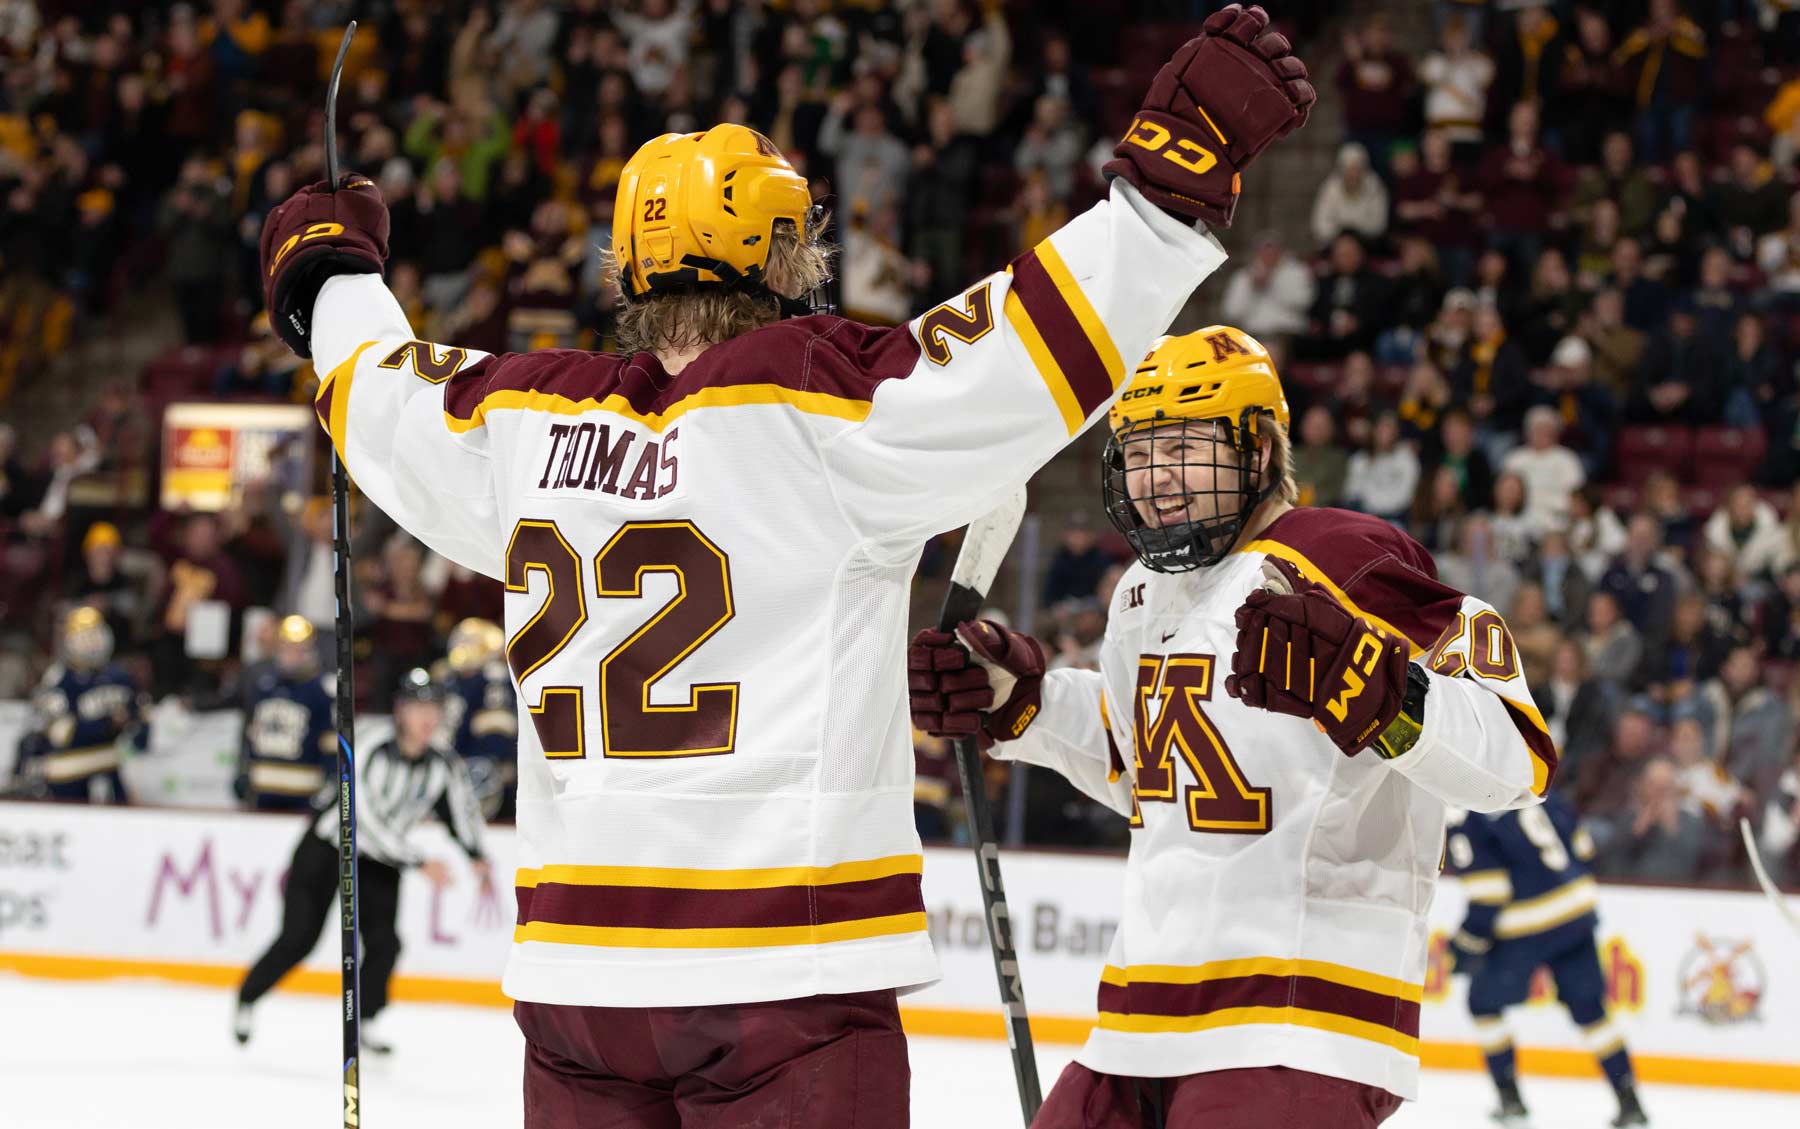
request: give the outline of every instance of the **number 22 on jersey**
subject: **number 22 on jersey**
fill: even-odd
[[[1177,752],[1197,782],[1182,789],[1189,827],[1201,832],[1261,835],[1270,830],[1272,820],[1270,788],[1251,785],[1201,705],[1212,697],[1215,656],[1192,654],[1161,656],[1148,654],[1140,656],[1133,714],[1133,734],[1136,763],[1134,798],[1139,806],[1148,801],[1175,802],[1178,773],[1174,763]],[[1152,699],[1161,699],[1153,721],[1150,716]],[[1134,825],[1141,825],[1141,814],[1132,816]]]
[[[735,748],[739,683],[691,685],[686,704],[652,705],[651,688],[734,617],[728,556],[688,520],[632,522],[622,525],[593,559],[597,599],[642,598],[644,576],[657,572],[673,573],[678,587],[674,597],[627,635],[599,664],[598,687],[603,753],[607,757],[684,757],[731,754]],[[506,591],[527,593],[531,572],[543,573],[549,584],[542,606],[507,643],[507,661],[523,694],[525,681],[571,643],[589,620],[584,562],[554,521],[522,518],[516,525],[506,552]],[[585,719],[590,683],[544,686],[529,711],[547,759],[578,759],[587,756]]]

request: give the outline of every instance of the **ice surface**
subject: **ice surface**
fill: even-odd
[[[228,1033],[233,998],[229,991],[145,981],[59,982],[0,974],[0,1124],[9,1129],[311,1129],[337,1123],[339,1030],[331,998],[276,993],[258,1006],[256,1035],[248,1049],[238,1047]],[[376,1129],[496,1129],[520,1124],[521,1041],[509,1014],[500,1009],[400,1002],[383,1019],[398,1049],[389,1059],[366,1058],[363,1089],[366,1124]],[[931,1038],[912,1040],[914,1123],[936,1129],[1018,1125],[1018,1109],[1004,1043]],[[1643,1097],[1655,1125],[1668,1129],[1727,1123],[1733,1129],[1800,1125],[1800,1097],[1718,1089],[1646,1086]],[[1433,1072],[1424,1082],[1422,1099],[1387,1123],[1397,1129],[1486,1129],[1491,1096],[1483,1075]],[[1522,1084],[1538,1129],[1600,1129],[1612,1117],[1612,1100],[1603,1082],[1526,1078]],[[1046,1088],[1074,1052],[1071,1047],[1044,1046],[1038,1055]]]

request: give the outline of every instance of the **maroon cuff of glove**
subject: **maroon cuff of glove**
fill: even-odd
[[[371,179],[351,172],[340,179],[337,192],[323,181],[300,190],[270,212],[264,223],[259,244],[263,292],[273,329],[296,354],[309,358],[312,309],[324,281],[337,274],[380,273],[388,255],[389,216],[379,189]]]
[[[967,651],[949,633],[927,629],[917,634],[907,652],[909,704],[912,725],[933,736],[955,739],[979,738],[984,749],[992,742],[983,730],[981,713],[992,705],[993,693],[985,670],[970,661]]]
[[[1041,710],[1041,687],[1046,665],[1046,653],[1041,643],[1026,635],[1006,629],[991,621],[983,620],[958,624],[957,636],[973,653],[1014,675],[1017,680],[1008,700],[992,707],[985,717],[984,730],[997,742],[1019,738]]]

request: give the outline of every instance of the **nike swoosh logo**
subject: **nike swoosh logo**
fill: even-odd
[[[1161,641],[1165,643],[1171,640],[1175,635],[1179,633],[1179,628],[1176,631],[1170,632],[1161,636]]]

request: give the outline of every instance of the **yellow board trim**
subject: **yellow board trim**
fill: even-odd
[[[1415,1057],[1420,1052],[1417,1038],[1378,1024],[1329,1013],[1294,1007],[1267,1007],[1255,1006],[1224,1009],[1197,1016],[1164,1016],[1100,1012],[1097,1026],[1103,1029],[1128,1033],[1192,1033],[1228,1027],[1252,1025],[1281,1025],[1306,1027],[1379,1043]]]
[[[363,353],[375,345],[376,341],[367,341],[358,346],[346,360],[334,367],[322,382],[315,397],[315,401],[328,393],[338,381],[342,380],[342,386],[332,398],[327,428],[328,434],[341,460],[345,459],[344,449],[347,438],[347,423],[350,394],[356,366]]]
[[[1015,292],[1009,288],[1003,303],[1003,314],[1023,344],[1039,375],[1051,393],[1070,435],[1076,434],[1086,419],[1066,376]]]
[[[794,926],[724,928],[659,928],[586,926],[537,921],[515,927],[514,943],[539,942],[600,947],[693,949],[774,947],[823,944],[926,931],[928,919],[922,911],[837,922]]]
[[[1034,252],[1080,325],[1106,370],[1111,387],[1117,390],[1125,372],[1124,361],[1104,322],[1083,291],[1051,240],[1045,239],[1034,248]]]
[[[1270,539],[1256,539],[1241,547],[1237,552],[1260,552],[1288,561],[1296,566],[1306,578],[1322,586],[1335,597],[1354,615],[1361,616],[1379,628],[1399,638],[1407,640],[1410,646],[1410,657],[1415,658],[1428,649],[1429,644],[1422,644],[1379,617],[1361,608],[1327,575],[1302,554],[1286,544]],[[1528,701],[1518,701],[1503,695],[1497,695],[1508,705],[1526,717],[1534,726],[1548,735],[1547,725],[1540,711]],[[1533,762],[1533,793],[1541,796],[1547,787],[1550,767],[1533,751],[1528,750]]]
[[[625,418],[659,434],[686,413],[695,409],[757,405],[786,405],[807,414],[861,422],[870,414],[869,401],[798,390],[768,383],[704,388],[680,400],[661,413],[638,413],[624,396],[612,394],[599,401],[591,397],[577,399],[532,389],[508,389],[491,392],[483,398],[470,418],[465,419],[445,413],[446,426],[452,433],[465,433],[484,426],[487,413],[502,410],[529,410],[561,415],[579,415],[599,410]]]
[[[804,866],[731,870],[611,866],[553,865],[535,868],[520,868],[516,873],[515,885],[529,888],[545,883],[572,885],[640,887],[704,890],[764,889],[791,886],[813,886],[865,881],[899,875],[922,875],[922,854],[907,854],[819,867]]]
[[[1134,965],[1124,968],[1108,965],[1102,971],[1101,982],[1118,987],[1127,987],[1132,981],[1190,985],[1211,980],[1260,975],[1283,977],[1300,975],[1418,1003],[1422,1002],[1423,990],[1421,985],[1330,962],[1292,958],[1245,958],[1210,962],[1192,966],[1166,965]]]
[[[235,965],[0,951],[0,970],[46,979],[77,981],[122,978],[148,978],[234,990],[242,980],[243,968]],[[1645,1082],[1800,1094],[1800,1063],[1690,1058],[1633,1053],[1634,1075]],[[414,1003],[443,1003],[511,1008],[512,1002],[494,981],[398,974],[392,980],[391,998]],[[909,1035],[1004,1040],[1009,1029],[996,1009],[973,1010],[901,1006],[902,1025]],[[1521,1072],[1541,1076],[1596,1078],[1601,1075],[1593,1055],[1585,1050],[1524,1047],[1517,1054]],[[1426,1042],[1420,1044],[1420,1064],[1427,1069],[1485,1072],[1480,1046],[1472,1042]],[[1076,1046],[1087,1040],[1093,1021],[1069,1016],[1032,1015],[1030,1025],[1034,1038],[1045,1043]],[[334,998],[342,991],[339,972],[297,969],[279,982],[282,990]]]

